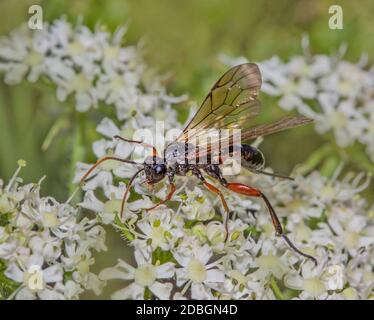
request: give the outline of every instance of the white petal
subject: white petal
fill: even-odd
[[[13,263],[11,263],[7,268],[4,273],[6,276],[7,277],[17,282],[22,283],[24,279],[24,272],[19,268],[17,264]]]
[[[12,85],[17,84],[20,82],[25,75],[29,68],[28,67],[28,66],[21,64],[13,64],[6,74],[4,78],[5,83]]]
[[[16,296],[16,300],[34,300],[36,299],[36,295],[27,288],[25,288],[27,287],[23,288],[18,292]]]
[[[66,300],[65,296],[61,293],[54,290],[46,289],[42,290],[44,291],[38,293],[38,295],[41,299],[42,300]]]
[[[107,149],[109,149],[113,147],[114,145],[114,141],[109,141],[105,139],[101,139],[96,141],[91,145],[96,156],[99,158],[104,156],[107,155]]]
[[[135,270],[133,267],[124,261],[120,260],[117,261],[119,261],[117,265],[113,267],[104,269],[100,272],[99,277],[102,280],[120,279],[127,280],[133,279]]]
[[[83,202],[79,203],[79,206],[91,210],[95,212],[100,212],[103,210],[104,206],[104,204],[96,197],[94,192],[91,190],[89,190],[85,193]]]
[[[224,282],[225,276],[223,271],[216,269],[210,269],[212,270],[207,270],[206,277],[206,282]]]
[[[63,280],[63,272],[61,266],[57,265],[53,265],[43,270],[43,278],[46,283],[58,282]]]
[[[120,165],[114,169],[113,168],[113,173],[117,176],[121,178],[129,178],[133,176],[136,172],[138,169],[137,167],[131,164],[121,163],[121,165]]]
[[[186,267],[191,260],[191,256],[187,256],[182,253],[176,252],[174,252],[173,255],[176,260],[181,266]]]
[[[119,140],[121,141],[118,141],[115,151],[115,154],[120,157],[123,158],[128,158],[133,150],[133,146],[129,143],[124,141]]]
[[[186,269],[182,268],[178,269],[175,270],[175,271],[177,279],[177,285],[178,287],[182,286],[185,282],[189,280],[188,275]]]
[[[17,247],[17,245],[15,241],[14,242],[6,243],[1,244],[0,247],[0,257],[5,257],[5,258],[9,255],[13,253]]]
[[[103,171],[102,171],[98,173],[98,174],[88,181],[86,183],[83,188],[83,190],[94,190],[98,188],[103,188],[101,189],[106,190],[111,184],[112,186],[112,177],[111,173]]]
[[[126,300],[131,299],[136,300],[140,300],[144,299],[144,288],[134,283],[132,283],[127,287],[118,291],[117,291],[110,297],[114,300]]]
[[[104,136],[108,138],[113,138],[113,136],[118,135],[120,132],[119,128],[116,125],[112,120],[108,118],[104,118],[97,127],[96,130],[96,131],[100,133]]]
[[[197,249],[196,252],[196,258],[198,259],[205,265],[207,264],[212,255],[212,250],[208,245],[204,245],[204,246]]]
[[[140,210],[143,209],[152,207],[155,204],[147,197],[143,197],[142,199],[136,200],[128,203],[128,205],[127,205],[130,210],[135,212]]]
[[[140,221],[137,223],[137,227],[141,230],[143,234],[148,235],[150,235],[153,229],[149,222],[142,220],[144,221]]]
[[[292,274],[285,276],[284,282],[286,286],[292,289],[299,290],[301,290],[303,287],[303,280],[301,276],[297,274],[291,275]]]
[[[35,254],[31,255],[27,263],[27,268],[28,268],[32,267],[37,266],[41,267],[43,264],[44,260],[42,256],[38,254]]]
[[[174,275],[174,264],[169,262],[167,263],[165,263],[157,267],[156,266],[157,279],[161,279],[170,278]]]
[[[84,92],[80,93],[78,93],[75,95],[76,101],[76,107],[77,111],[81,112],[85,112],[88,111],[91,106],[94,105],[94,101],[93,103],[91,96],[88,93]]]
[[[139,249],[135,251],[134,256],[135,254],[135,259],[137,263],[138,266],[145,265],[143,264],[151,263],[151,253],[148,249],[147,251],[148,248],[143,249],[137,248]]]
[[[202,300],[209,300],[213,299],[213,297],[210,291],[208,291],[206,287],[204,285],[200,284],[192,283],[191,288],[191,296],[193,299]]]
[[[171,283],[161,283],[156,281],[149,287],[150,291],[160,299],[163,300],[169,299],[171,291],[173,287]]]

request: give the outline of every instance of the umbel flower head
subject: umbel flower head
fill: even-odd
[[[51,197],[40,197],[41,182],[22,185],[22,179],[17,176],[20,170],[25,164],[24,160],[20,160],[18,169],[7,185],[0,181],[0,285],[2,298],[31,299],[75,299],[86,290],[93,290],[96,294],[100,293],[104,283],[94,274],[90,271],[90,267],[94,262],[92,255],[93,248],[98,251],[106,250],[104,229],[96,223],[96,219],[80,218],[78,210],[67,203],[60,203]]]
[[[19,84],[25,77],[29,82],[34,82],[41,78],[47,79],[55,85],[57,97],[60,101],[65,101],[69,95],[75,95],[76,109],[81,112],[86,112],[91,108],[95,108],[101,102],[107,105],[114,105],[118,119],[124,119],[137,112],[146,113],[153,109],[155,105],[166,105],[179,101],[179,99],[167,96],[159,78],[154,77],[144,60],[141,46],[123,46],[122,42],[126,27],[119,28],[112,34],[106,31],[105,27],[98,24],[93,31],[79,22],[74,26],[62,18],[50,23],[45,23],[42,30],[30,30],[26,24],[12,31],[9,36],[5,36],[0,39],[0,72],[4,73],[4,81],[8,84]]]

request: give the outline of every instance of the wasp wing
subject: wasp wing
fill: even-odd
[[[177,139],[177,141],[189,141],[191,138],[201,136],[206,134],[206,129],[213,128],[219,129],[230,128],[242,128],[247,126],[249,120],[258,114],[260,105],[257,99],[262,83],[260,70],[256,64],[252,63],[245,63],[232,68],[223,75],[215,84],[212,88],[197,112]]]
[[[290,117],[284,118],[272,123],[268,124],[260,125],[256,127],[251,128],[242,132],[241,136],[241,140],[244,141],[252,140],[258,137],[268,135],[295,127],[307,124],[313,121],[312,119],[306,117],[300,116]]]
[[[180,136],[175,140],[179,142],[192,142],[193,148],[186,155],[187,159],[200,159],[205,156],[209,156],[213,153],[220,156],[222,151],[221,147],[229,153],[230,147],[236,142],[233,138],[233,130],[222,135],[222,129],[241,129],[241,141],[250,140],[311,122],[311,119],[303,117],[285,118],[270,124],[261,125],[256,127],[251,127],[251,119],[258,115],[260,107],[260,103],[257,99],[262,83],[261,73],[257,65],[253,63],[246,63],[234,67],[227,71],[215,84],[212,88],[197,112],[187,125]]]
[[[307,124],[313,121],[312,119],[301,116],[294,117],[288,117],[269,124],[265,124],[250,128],[244,129],[240,134],[240,143],[258,138],[259,137],[268,135],[299,126]],[[209,135],[209,143],[202,146],[204,147],[197,146],[197,150],[188,154],[186,159],[203,159],[208,156],[212,157],[214,156],[218,158],[224,157],[231,153],[233,149],[232,146],[238,144],[237,140],[233,139],[233,131],[223,137],[220,133],[215,135],[216,136],[207,134],[207,138]]]

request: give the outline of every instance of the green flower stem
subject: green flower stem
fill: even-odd
[[[85,161],[86,153],[86,146],[85,144],[86,140],[85,136],[86,132],[86,113],[80,113],[75,110],[73,115],[74,121],[74,127],[73,131],[72,144],[70,164],[70,177],[69,181],[70,181],[68,188],[69,194],[72,194],[76,189],[79,185],[72,183],[75,172],[76,168],[76,164],[79,162]],[[79,190],[78,195],[75,199],[80,199],[81,192]],[[74,198],[72,202],[74,203]]]
[[[332,154],[334,154],[334,149],[330,144],[326,143],[326,144],[322,145],[319,149],[315,150],[304,163],[297,168],[297,172],[302,175],[305,175],[310,172],[314,169],[321,163],[324,158]]]
[[[46,151],[50,146],[59,133],[63,130],[69,128],[69,120],[66,116],[62,116],[57,119],[52,126],[48,132],[46,138],[45,138],[41,147],[42,151]]]
[[[274,277],[275,276],[271,276],[270,281],[270,286],[275,295],[278,300],[285,300],[285,298],[283,294],[278,286],[278,285]]]

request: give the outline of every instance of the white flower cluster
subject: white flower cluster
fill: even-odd
[[[138,112],[145,113],[151,110],[155,104],[160,105],[174,102],[175,98],[166,96],[164,89],[160,83],[160,79],[156,79],[145,64],[140,46],[122,46],[122,39],[126,29],[120,27],[113,35],[99,25],[93,31],[79,22],[75,27],[63,19],[58,19],[51,24],[45,23],[42,30],[32,30],[24,25],[12,31],[10,35],[0,38],[0,71],[5,73],[4,79],[7,84],[17,84],[25,78],[31,82],[36,82],[42,75],[57,86],[57,98],[64,102],[69,95],[74,95],[78,111],[84,112],[93,107],[97,107],[100,102],[106,105],[115,105],[118,119],[124,119]]]
[[[189,177],[177,178],[177,191],[169,203],[149,212],[146,210],[167,196],[167,183],[159,183],[149,191],[142,176],[135,181],[135,190],[125,208],[123,220],[119,216],[122,198],[127,186],[121,179],[128,178],[135,172],[131,165],[110,162],[100,165],[85,186],[85,196],[81,206],[97,213],[103,223],[111,223],[118,229],[133,249],[137,265],[133,266],[121,260],[114,267],[103,270],[99,276],[102,280],[119,279],[133,282],[112,295],[112,299],[137,299],[148,298],[171,299],[263,299],[286,298],[315,299],[364,299],[373,298],[374,278],[373,268],[374,256],[374,211],[368,209],[367,203],[358,194],[369,185],[369,179],[360,174],[355,177],[350,175],[341,181],[334,177],[327,179],[316,172],[304,178],[298,175],[294,182],[280,182],[266,176],[244,177],[249,184],[259,186],[263,184],[262,189],[270,198],[287,232],[300,249],[316,257],[319,263],[317,267],[310,261],[292,252],[282,240],[274,237],[274,230],[266,208],[261,202],[224,191],[226,199],[232,212],[228,224],[228,236],[225,240],[225,228],[222,222],[222,206],[220,200],[198,184],[197,178]],[[114,154],[129,158],[132,148],[127,143],[103,139],[93,144],[97,155]],[[106,118],[98,127],[98,131],[109,137],[121,130]],[[84,164],[78,167],[76,178],[80,178],[90,166]]]
[[[318,133],[332,132],[338,145],[344,148],[358,142],[365,145],[367,153],[373,162],[374,159],[374,67],[368,68],[365,57],[355,64],[342,59],[345,50],[344,46],[337,54],[332,56],[320,54],[312,55],[309,49],[309,42],[307,38],[303,38],[304,55],[294,56],[287,62],[282,61],[279,57],[275,56],[259,63],[263,78],[262,91],[271,96],[279,97],[279,106],[286,110],[295,109],[300,113],[315,120],[315,128]],[[248,61],[243,57],[235,59],[222,55],[221,58],[223,62],[231,66]]]
[[[284,268],[278,276],[284,286],[297,291],[296,297],[303,299],[374,299],[374,207],[369,208],[366,200],[359,194],[369,186],[371,178],[362,173],[357,175],[349,173],[342,180],[338,179],[342,168],[338,168],[331,178],[322,177],[317,171],[306,177],[296,176],[295,182],[275,183],[272,178],[265,178],[268,182],[275,184],[267,192],[275,205],[275,209],[283,220],[285,228],[290,234],[296,243],[301,243],[305,246],[304,250],[317,258],[319,264],[315,268],[310,261],[295,268],[294,259],[283,255],[280,261]],[[258,217],[257,225],[265,231],[269,229],[269,223],[262,217]],[[265,177],[255,177],[263,182]]]
[[[21,167],[25,165],[24,161],[20,160],[18,170],[6,186],[1,179],[0,182],[0,298],[33,299],[77,299],[84,290],[92,290],[99,295],[104,283],[89,270],[94,261],[92,254],[93,249],[99,251],[107,249],[104,243],[105,235],[105,229],[97,224],[96,219],[80,218],[78,210],[67,203],[58,203],[53,197],[40,197],[40,182],[36,184],[21,185],[22,180],[17,176]]]

